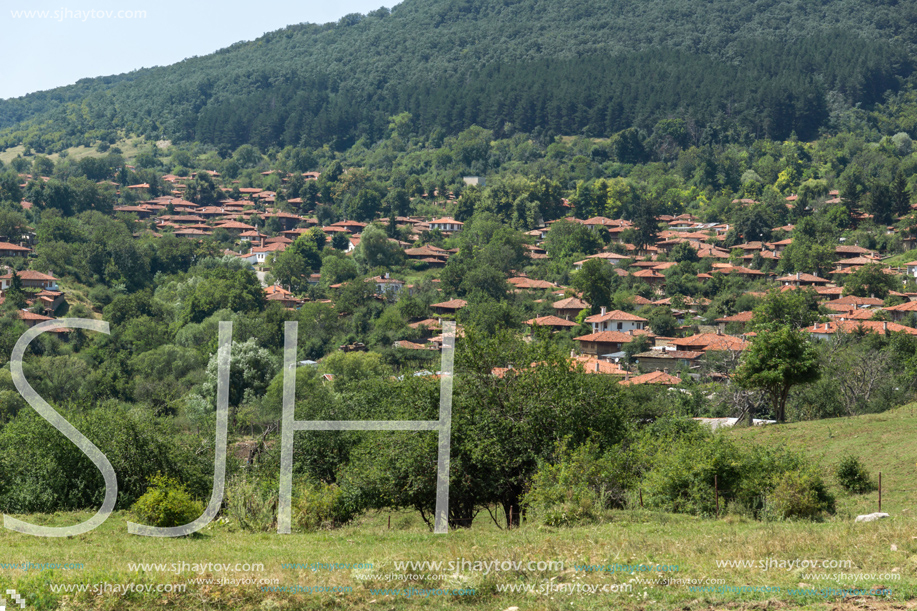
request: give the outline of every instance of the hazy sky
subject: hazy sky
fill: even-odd
[[[242,40],[252,40],[267,32],[301,22],[323,23],[336,20],[348,13],[365,13],[383,6],[391,7],[398,2],[391,0],[342,0],[330,1],[304,0],[258,0],[246,2],[234,0],[57,0],[3,0],[0,4],[0,60],[3,64],[0,81],[0,100],[72,83],[81,78],[117,74],[144,67],[170,64],[195,55],[204,55]],[[37,16],[44,10],[46,17]]]

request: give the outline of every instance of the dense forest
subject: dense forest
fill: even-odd
[[[214,53],[169,66],[112,77],[83,80],[74,85],[0,102],[0,149],[23,144],[42,154],[127,133],[205,142],[230,149],[249,142],[260,147],[332,144],[342,150],[363,136],[375,141],[385,134],[388,116],[411,111],[420,129],[454,134],[475,124],[502,133],[542,131],[604,138],[632,126],[651,133],[661,120],[676,118],[692,123],[694,143],[744,140],[760,137],[813,139],[843,108],[870,107],[898,89],[911,72],[917,35],[915,9],[910,3],[839,0],[815,3],[790,0],[751,3],[723,0],[701,4],[671,0],[649,3],[632,1],[576,2],[469,0],[457,3],[409,0],[390,10],[382,8],[367,15],[348,15],[336,23],[296,25]]]

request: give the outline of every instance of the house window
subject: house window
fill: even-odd
[[[617,324],[617,328],[618,330],[622,330],[623,326],[623,323],[619,322]]]

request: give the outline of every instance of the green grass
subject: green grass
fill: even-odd
[[[913,251],[908,251],[883,260],[882,263],[883,266],[898,267],[904,267],[908,263],[917,259],[917,252]]]
[[[851,454],[860,458],[875,480],[882,471],[882,510],[895,515],[915,512],[912,501],[917,490],[917,403],[886,412],[849,418],[838,418],[774,426],[736,429],[728,433],[748,443],[759,443],[785,447],[805,454],[821,465],[838,498],[839,514],[854,515],[878,511],[878,491],[868,494],[851,496],[843,493],[834,480],[834,468],[844,456]]]
[[[213,525],[198,536],[179,539],[140,538],[126,534],[127,515],[119,511],[94,532],[72,538],[40,539],[0,531],[1,562],[82,562],[83,570],[32,571],[0,570],[0,589],[12,588],[29,597],[29,609],[317,609],[330,608],[365,609],[452,608],[473,610],[508,609],[644,609],[648,611],[675,609],[752,608],[766,600],[783,600],[797,608],[826,609],[824,599],[785,594],[693,592],[685,585],[639,585],[630,574],[575,571],[573,564],[677,564],[680,571],[669,576],[681,579],[720,579],[728,586],[798,587],[803,581],[803,569],[718,568],[715,561],[785,559],[850,560],[850,573],[876,572],[901,574],[901,581],[866,580],[857,585],[867,589],[881,584],[895,589],[891,599],[902,601],[917,596],[917,542],[910,537],[917,523],[912,517],[897,517],[875,524],[854,524],[849,520],[820,523],[756,523],[734,515],[715,520],[646,512],[617,511],[611,523],[558,529],[529,524],[515,531],[499,531],[486,515],[473,528],[436,536],[428,531],[413,514],[393,513],[391,531],[387,526],[388,513],[366,517],[357,524],[330,532],[279,534],[238,532],[224,525]],[[358,573],[388,574],[395,572],[394,561],[455,561],[563,561],[565,570],[512,571],[491,573],[432,571],[446,576],[445,580],[426,578],[407,582],[365,581],[355,578]],[[187,592],[166,594],[65,594],[51,592],[50,584],[186,584]],[[543,584],[549,581],[556,584],[633,584],[631,593],[553,594],[498,593],[498,584]],[[264,572],[131,572],[128,562],[205,564],[209,562],[264,564]],[[290,594],[260,591],[260,586],[188,583],[195,578],[220,579],[268,579],[285,586],[351,587],[347,593]],[[449,587],[475,588],[475,596],[433,597],[384,596],[370,589],[408,587],[430,589]],[[283,569],[281,563],[372,563],[373,571],[319,571]],[[74,523],[90,514],[29,517],[50,524]],[[837,583],[815,582],[814,587],[838,587]],[[417,576],[429,571],[408,571]]]
[[[783,608],[833,610],[908,608],[901,602],[917,598],[917,517],[910,505],[917,455],[912,433],[917,423],[917,407],[909,406],[882,414],[727,432],[743,443],[773,444],[802,451],[820,463],[827,474],[846,453],[857,454],[874,474],[883,469],[883,507],[892,517],[875,523],[855,524],[854,515],[876,510],[877,493],[856,498],[838,491],[839,512],[824,522],[756,522],[731,512],[716,520],[646,511],[614,511],[606,523],[563,528],[544,527],[532,521],[513,531],[499,530],[486,512],[479,514],[472,528],[434,536],[414,512],[371,512],[352,524],[332,531],[285,534],[241,532],[233,523],[214,523],[195,536],[173,540],[132,536],[126,532],[127,512],[116,512],[99,529],[78,537],[41,539],[0,529],[0,563],[85,563],[82,570],[28,571],[0,569],[0,590],[14,588],[28,599],[27,609],[186,609],[190,610],[307,609],[401,610],[413,608],[483,610],[625,609],[646,611]],[[665,575],[575,571],[576,564],[609,564],[679,565],[671,579],[723,580],[711,585],[780,587],[781,593],[693,591],[685,584],[640,584],[634,578],[654,579]],[[565,568],[498,571],[487,575],[469,570],[395,570],[395,561],[456,561],[561,561]],[[53,592],[50,585],[77,584],[172,584],[186,586],[186,592],[111,594]],[[262,563],[265,570],[246,572],[193,571],[131,572],[127,563],[182,563]],[[631,592],[552,594],[499,591],[501,584],[543,586],[547,583],[577,585],[631,584]],[[893,588],[890,597],[794,596],[787,591],[792,588],[873,588],[879,585]],[[266,579],[283,586],[352,588],[346,593],[284,593],[265,591],[257,584],[195,582],[193,580]],[[474,596],[428,597],[383,595],[371,589],[402,588],[475,588]],[[762,568],[758,563],[768,560],[848,560],[852,565],[842,569]],[[290,570],[280,565],[294,563],[372,563],[372,570]],[[25,516],[20,519],[51,525],[73,524],[91,516],[84,512]],[[866,579],[820,580],[805,576],[809,573],[880,574]],[[359,580],[360,575],[394,573],[418,576],[415,581]],[[752,561],[753,567],[719,566],[724,561]]]
[[[136,157],[137,153],[141,150],[142,138],[135,137],[121,138],[111,146],[120,148],[125,159],[129,164]],[[75,160],[79,160],[85,157],[101,157],[109,154],[109,150],[103,153],[97,151],[96,147],[76,146],[66,150],[70,159]],[[0,152],[0,161],[7,164],[25,151],[24,146],[20,145]],[[47,156],[56,163],[60,158],[58,152]]]

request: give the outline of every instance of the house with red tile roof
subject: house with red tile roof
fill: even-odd
[[[449,314],[455,313],[457,310],[467,306],[467,301],[460,299],[452,299],[452,300],[430,305],[431,308],[438,313]]]
[[[594,333],[604,331],[616,331],[627,332],[644,329],[648,320],[639,316],[618,310],[607,312],[602,306],[600,314],[587,317],[584,322],[591,324]]]
[[[917,335],[917,329],[905,326],[892,322],[866,320],[839,320],[823,323],[817,323],[805,329],[817,339],[826,340],[839,333],[875,333],[879,335],[884,335],[890,332],[901,332],[911,335]]]
[[[681,383],[681,379],[662,371],[655,371],[645,374],[628,378],[618,383],[622,385],[640,385],[647,384],[658,385],[675,386]]]
[[[538,317],[527,320],[524,324],[532,326],[542,326],[551,327],[556,330],[561,330],[578,327],[578,325],[574,322],[555,316],[548,316]]]
[[[720,318],[715,320],[718,326],[720,333],[726,333],[726,326],[731,323],[734,323],[743,329],[747,324],[751,322],[753,315],[753,311],[745,311],[734,315]]]
[[[823,286],[829,284],[829,281],[823,278],[807,273],[796,272],[795,274],[792,274],[778,278],[777,281],[782,283],[787,286]]]
[[[884,308],[890,315],[893,321],[898,322],[902,321],[909,315],[914,312],[917,312],[917,301],[909,301],[895,306],[891,306]]]
[[[26,247],[6,242],[0,242],[0,257],[24,257],[31,253],[33,249]]]
[[[626,256],[615,253],[608,252],[596,253],[598,254],[591,255],[580,261],[574,262],[574,269],[580,270],[584,263],[591,259],[600,259],[612,265],[616,265],[623,260],[631,258]]]
[[[682,350],[697,351],[705,352],[712,351],[740,351],[745,349],[749,344],[740,338],[729,335],[725,335],[708,333],[704,333],[683,338],[677,338],[670,341],[670,345]]]
[[[430,221],[429,226],[431,230],[436,229],[444,233],[448,233],[460,231],[465,224],[450,217],[443,217]]]
[[[591,305],[581,299],[574,297],[570,297],[553,303],[553,308],[555,309],[557,316],[568,320],[576,318],[582,310],[591,310]]]
[[[696,366],[705,353],[701,351],[673,350],[660,349],[654,349],[633,355],[633,359],[643,370],[662,371],[675,370],[681,367],[689,367]]]
[[[534,279],[522,276],[523,277],[512,277],[506,281],[516,289],[523,290],[531,290],[558,289],[557,285],[550,282]]]
[[[45,274],[32,270],[24,270],[17,273],[22,283],[23,288],[30,288],[47,289],[53,291],[58,290],[57,279],[53,275]],[[5,291],[9,288],[12,280],[13,272],[0,276],[0,290]]]
[[[597,374],[623,377],[627,375],[627,371],[618,364],[613,362],[584,355],[581,355],[572,357],[571,361],[574,366],[582,366],[585,374]]]
[[[637,336],[619,331],[602,331],[574,338],[574,340],[580,342],[580,352],[584,354],[598,356],[598,355],[613,354],[621,351],[624,345],[633,341]]]

